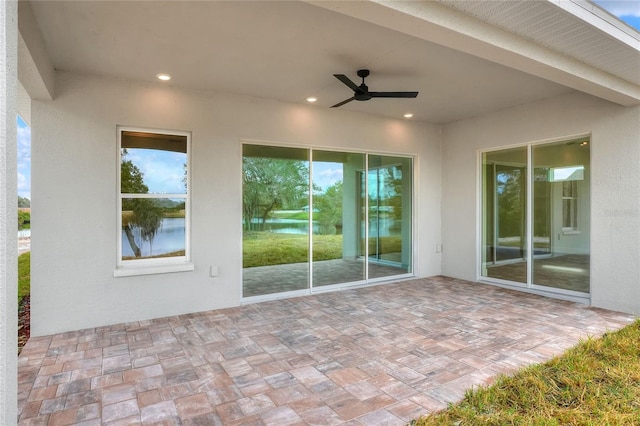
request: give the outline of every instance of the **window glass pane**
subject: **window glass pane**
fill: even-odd
[[[526,235],[527,189],[527,151],[526,147],[483,153],[483,192],[482,275],[485,276],[523,283],[527,283],[527,257],[526,253],[527,243]]]
[[[590,182],[589,175],[590,153],[588,141],[584,140],[573,141],[539,145],[535,145],[532,150],[534,168],[545,168],[553,171],[546,182],[535,182],[546,187],[545,197],[535,197],[534,202],[534,241],[535,247],[533,263],[533,284],[588,293],[589,289],[590,249],[590,231],[589,196]]]
[[[185,199],[181,198],[122,198],[122,260],[128,260],[146,258],[154,258],[180,256],[185,256],[186,241],[185,236]]]
[[[361,201],[359,195],[360,177],[364,168],[364,154],[322,151],[313,150],[313,208],[310,213],[313,217],[313,286],[320,286],[365,280],[365,261],[358,253],[359,235],[359,216]]]
[[[366,174],[368,210],[368,221],[366,225],[368,229],[368,279],[391,276],[411,272],[412,264],[412,158],[372,155],[368,155],[368,169]],[[363,239],[365,223],[361,227],[361,237]]]
[[[148,193],[153,194],[187,194],[187,136],[159,134],[142,132],[123,131],[121,137],[121,193],[132,194]]]
[[[310,215],[308,150],[303,149],[254,145],[243,145],[243,297],[247,297],[305,289],[309,287],[309,219]]]
[[[188,203],[188,135],[164,134],[134,130],[120,129],[120,193],[121,209],[119,213],[121,240],[119,258],[122,263],[138,259],[187,257]]]

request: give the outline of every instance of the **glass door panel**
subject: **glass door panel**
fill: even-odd
[[[549,256],[552,252],[552,245],[553,241],[551,229],[552,229],[551,212],[552,200],[551,185],[548,178],[550,170],[548,167],[534,167],[533,198],[533,256]]]
[[[590,292],[590,218],[589,209],[590,186],[589,173],[590,158],[589,141],[585,139],[533,146],[532,151],[534,169],[547,172],[538,174],[540,183],[546,190],[534,193],[534,249],[533,270],[532,284],[586,293]]]
[[[497,236],[496,261],[522,260],[525,256],[526,212],[526,166],[516,166],[495,164],[496,180],[495,184],[496,190],[497,213],[495,223]]]
[[[313,251],[312,274],[314,287],[365,280],[365,261],[358,254],[360,202],[359,192],[361,171],[364,167],[364,154],[313,150],[312,170],[313,192],[312,208],[310,212],[313,225]]]
[[[368,222],[366,226],[368,237],[368,278],[377,278],[391,276],[411,272],[412,249],[412,162],[411,158],[373,155],[369,155],[366,189],[366,196],[368,207]],[[361,230],[361,238],[365,233],[364,221]]]
[[[309,151],[305,149],[254,145],[243,145],[243,297],[247,297],[309,289],[309,220],[311,203],[309,197]]]
[[[483,153],[483,226],[482,275],[484,276],[525,283],[527,282],[526,238],[527,186],[527,147]]]

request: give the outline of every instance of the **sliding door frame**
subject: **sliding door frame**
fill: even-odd
[[[545,286],[533,283],[534,240],[533,235],[534,186],[533,149],[536,146],[568,141],[584,138],[592,141],[592,136],[589,132],[563,137],[531,142],[477,150],[476,169],[477,182],[476,191],[476,280],[480,282],[560,299],[582,303],[590,304],[591,296],[591,288],[588,293]],[[483,177],[484,171],[483,154],[524,147],[527,151],[527,164],[526,174],[527,178],[526,191],[526,259],[527,264],[526,283],[521,283],[483,275],[484,266],[482,252],[486,249],[483,245],[485,230],[483,219],[484,211],[485,195]],[[493,233],[497,232],[494,227]],[[494,217],[497,213],[493,211]]]
[[[304,289],[246,297],[243,294],[244,284],[240,286],[241,304],[252,303],[311,294],[315,294],[349,288],[364,287],[416,277],[417,246],[416,241],[417,225],[416,217],[417,209],[416,196],[418,188],[416,166],[419,156],[403,153],[393,153],[381,151],[373,151],[325,146],[307,146],[294,144],[276,143],[252,140],[241,140],[241,146],[250,145],[270,146],[282,148],[295,148],[308,150],[309,172],[309,226],[308,245],[309,253],[307,262],[309,267],[308,278],[308,287]],[[364,280],[317,286],[313,286],[313,177],[314,151],[329,151],[339,153],[347,153],[360,154],[364,155],[365,193],[365,206],[364,210],[365,232],[365,254],[364,258],[365,266]],[[385,156],[405,158],[411,160],[411,190],[410,194],[411,200],[411,244],[410,267],[408,272],[376,278],[369,278],[369,231],[368,227],[369,215],[368,185],[369,155]]]

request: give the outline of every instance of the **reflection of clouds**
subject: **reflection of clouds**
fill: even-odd
[[[187,162],[185,153],[178,153],[166,151],[139,149],[128,149],[128,157],[140,170],[143,174],[144,178],[144,182],[149,188],[149,192],[154,193],[184,193],[185,189],[183,180],[184,174],[183,164]]]
[[[343,177],[343,172],[342,168],[330,168],[318,170],[314,164],[314,169],[313,178],[314,184],[326,189],[331,186],[338,182],[342,181]]]
[[[596,0],[595,2],[602,7],[612,14],[618,17],[625,16],[631,16],[640,17],[640,2],[636,1],[624,0]]]

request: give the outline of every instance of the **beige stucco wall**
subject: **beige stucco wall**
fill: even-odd
[[[16,241],[17,219],[17,151],[16,140],[17,124],[16,120],[17,110],[17,2],[0,2],[0,9],[0,425],[14,425],[17,418],[17,315],[18,311],[17,300],[17,248]]]
[[[52,101],[34,101],[32,108],[32,297],[31,306],[32,336],[238,305],[241,301],[241,140],[246,139],[298,145],[416,155],[416,272],[420,277],[440,274],[441,259],[435,248],[440,242],[441,133],[438,126],[401,120],[382,119],[337,109],[328,109],[225,94],[188,92],[159,84],[135,83],[59,72],[56,83],[57,98]],[[118,232],[116,226],[117,125],[192,131],[192,258],[196,270],[187,272],[119,278],[114,278]],[[208,273],[211,265],[219,266],[220,276],[211,279]]]
[[[640,107],[622,107],[584,94],[574,93],[447,125],[443,130],[443,251],[442,271],[444,275],[471,280],[477,279],[476,272],[478,248],[478,150],[586,134],[591,134],[591,305],[640,315],[640,171]]]

